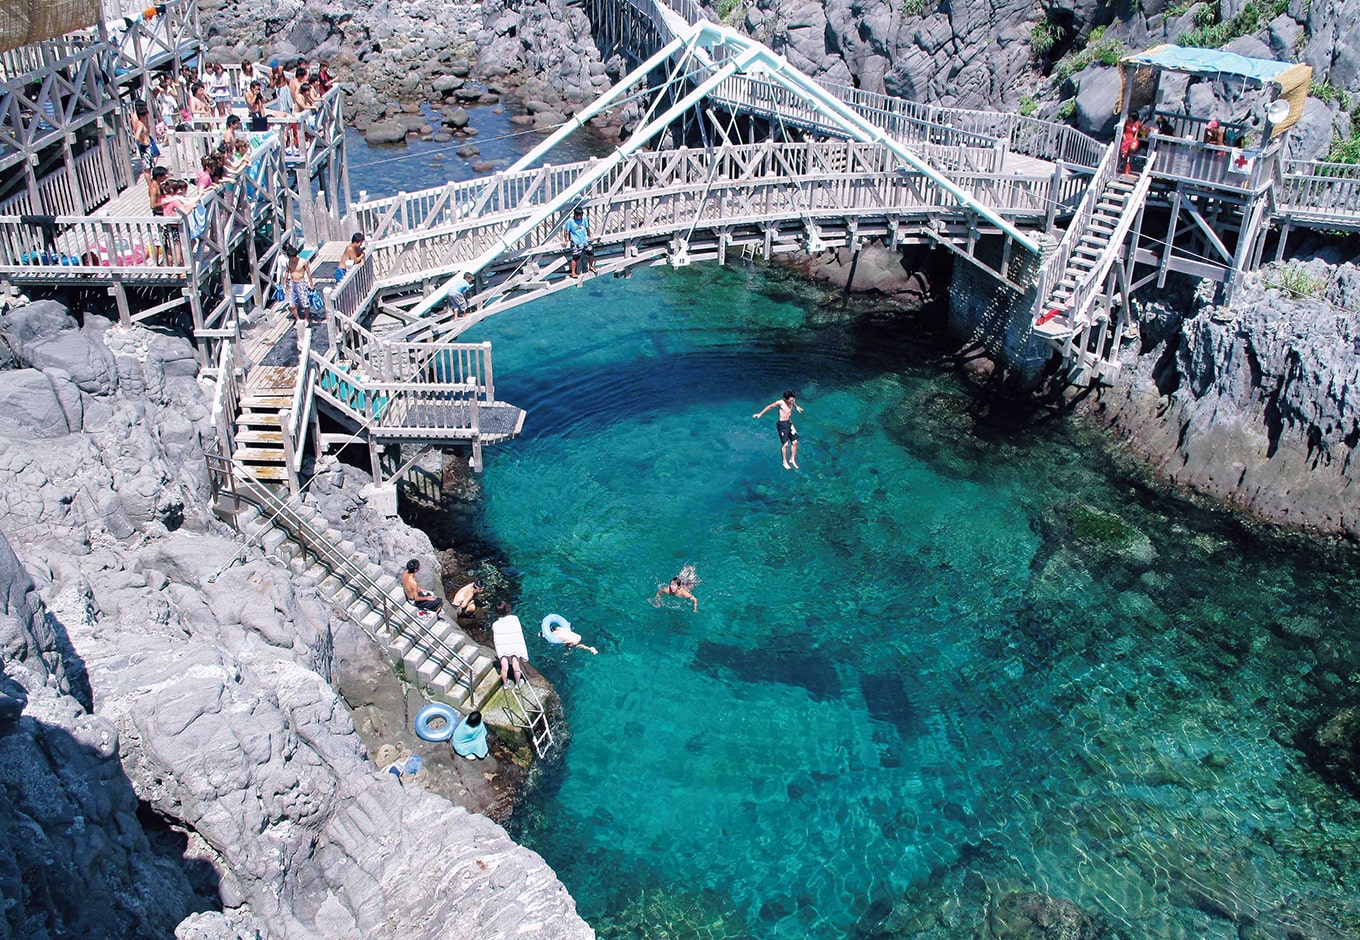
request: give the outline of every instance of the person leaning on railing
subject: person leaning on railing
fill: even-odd
[[[250,82],[245,92],[244,97],[248,114],[248,130],[253,133],[267,132],[269,127],[262,82],[258,80]]]

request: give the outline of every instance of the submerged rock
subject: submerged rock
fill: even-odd
[[[1360,798],[1360,705],[1338,710],[1314,730],[1304,742],[1304,749],[1316,766],[1332,780],[1348,789]]]
[[[1071,902],[1036,892],[1013,892],[1004,896],[991,907],[988,913],[988,925],[995,940],[1102,940],[1111,936],[1093,916]]]

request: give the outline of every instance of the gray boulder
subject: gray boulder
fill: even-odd
[[[44,369],[55,368],[69,374],[79,389],[90,394],[103,395],[111,393],[117,385],[117,370],[114,358],[98,335],[74,330],[66,330],[54,335],[37,338],[22,346],[22,354],[33,367]]]
[[[54,335],[60,332],[78,328],[78,324],[62,303],[50,300],[39,300],[14,309],[0,318],[0,332],[12,343],[25,344],[40,338]]]
[[[364,136],[367,143],[372,144],[397,143],[404,140],[407,133],[407,128],[403,122],[396,120],[384,120],[375,122],[364,131]]]
[[[466,144],[456,149],[456,154],[460,157],[467,159],[480,155],[480,149],[474,145],[470,144]]]
[[[88,686],[68,680],[69,642],[56,629],[33,584],[5,537],[0,535],[0,750],[0,881],[6,902],[0,930],[5,937],[51,940],[73,936],[101,940],[138,936],[167,936],[179,920],[199,904],[181,867],[154,852],[138,818],[138,799],[120,765],[118,732],[109,720],[89,713]]]
[[[65,436],[73,430],[52,379],[34,368],[0,373],[0,435],[20,439],[31,437],[39,439],[51,439]]]
[[[1093,65],[1073,77],[1078,89],[1076,97],[1076,121],[1079,129],[1093,136],[1108,138],[1113,134],[1117,123],[1120,100],[1121,81],[1118,69],[1101,65]]]
[[[1306,102],[1304,112],[1298,123],[1290,130],[1286,143],[1286,150],[1289,160],[1314,160],[1325,156],[1330,149],[1334,136],[1334,128],[1337,112],[1319,99],[1309,97]]]

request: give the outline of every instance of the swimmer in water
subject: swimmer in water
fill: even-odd
[[[697,612],[698,602],[691,589],[699,583],[692,565],[687,565],[667,584],[660,586],[653,600],[653,606],[660,606],[661,598],[665,595],[675,596],[692,601],[694,611]]]

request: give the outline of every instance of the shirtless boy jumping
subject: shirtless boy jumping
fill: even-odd
[[[793,390],[786,390],[782,399],[774,401],[752,417],[758,419],[773,408],[779,407],[777,429],[779,436],[784,469],[798,469],[797,454],[799,437],[796,429],[792,423],[792,414],[795,409],[802,414],[804,410],[796,402]]]

